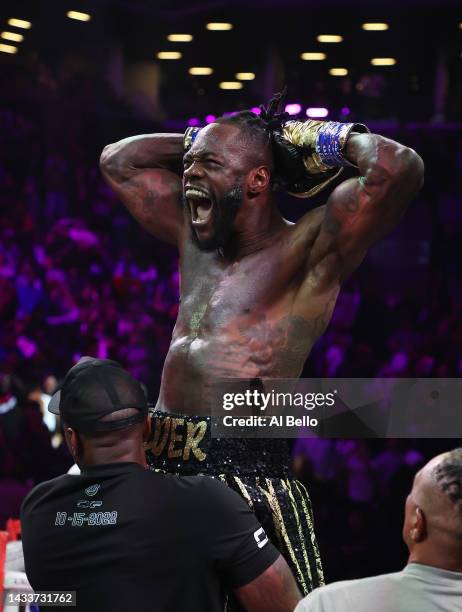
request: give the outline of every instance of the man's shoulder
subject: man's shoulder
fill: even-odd
[[[238,493],[219,480],[210,476],[205,475],[185,476],[174,476],[172,475],[168,477],[174,484],[173,488],[175,497],[184,496],[185,500],[190,508],[194,508],[195,515],[200,515],[207,516],[209,520],[213,522],[221,517],[222,520],[228,519],[232,522],[251,512],[248,505]],[[214,508],[213,517],[210,513],[210,508]]]
[[[351,580],[341,581],[327,585],[323,588],[333,593],[347,589],[351,592],[360,592],[372,590],[379,590],[402,580],[403,576],[403,572],[398,572],[394,573],[382,574],[375,576]]]
[[[21,514],[30,507],[29,506],[50,493],[51,491],[58,490],[71,478],[75,478],[76,477],[65,474],[37,484],[27,495],[23,501],[21,507]]]
[[[296,608],[296,612],[305,612],[321,610],[327,610],[337,602],[341,602],[350,604],[350,608],[341,608],[350,610],[357,609],[356,602],[370,602],[372,597],[377,596],[382,592],[393,588],[393,586],[403,578],[403,572],[397,572],[358,579],[339,581],[315,589],[310,595],[300,602],[299,606]]]
[[[215,500],[222,500],[226,502],[230,500],[241,500],[240,496],[232,490],[225,484],[215,478],[205,475],[196,475],[192,476],[182,476],[178,477],[174,476],[170,476],[179,488],[185,490],[188,494],[200,497],[201,499],[208,498],[212,498]]]

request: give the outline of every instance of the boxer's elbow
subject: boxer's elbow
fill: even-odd
[[[127,165],[124,160],[123,152],[118,143],[113,143],[105,146],[100,156],[99,165],[101,171],[103,175],[108,177],[117,182],[121,182],[127,178]]]
[[[424,162],[417,152],[411,148],[400,145],[395,155],[395,177],[410,193],[414,195],[420,190],[423,185],[424,177]]]
[[[375,155],[371,155],[365,175],[365,186],[396,193],[397,190],[412,197],[419,191],[423,184],[424,170],[424,164],[422,158],[412,149],[383,137],[377,137]]]

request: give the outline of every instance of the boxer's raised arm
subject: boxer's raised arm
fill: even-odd
[[[103,176],[120,198],[134,218],[148,231],[157,237],[172,244],[178,244],[182,226],[182,184],[180,176],[183,153],[183,134],[153,134],[130,137],[106,146],[101,154],[100,165]]]
[[[296,584],[293,576],[284,558],[280,555],[270,567],[258,577],[248,584],[235,590],[235,594],[242,605],[249,612],[292,612],[301,599],[301,595]]]
[[[318,281],[329,283],[337,280],[341,281],[359,265],[369,247],[389,232],[400,219],[412,199],[422,186],[424,168],[422,159],[415,151],[389,139],[373,134],[352,134],[348,140],[346,152],[347,159],[359,167],[360,177],[346,180],[333,191],[325,207],[318,231],[308,255],[308,273],[315,271]]]

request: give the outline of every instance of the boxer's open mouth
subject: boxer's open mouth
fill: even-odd
[[[213,207],[213,203],[206,191],[195,188],[189,188],[184,192],[190,208],[193,226],[197,227],[206,225],[209,221],[212,215]]]

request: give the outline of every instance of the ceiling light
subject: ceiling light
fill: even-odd
[[[255,74],[251,72],[239,72],[235,74],[235,78],[239,80],[254,80],[255,78]]]
[[[175,51],[162,51],[157,53],[157,58],[163,60],[174,60],[181,59],[182,55],[182,53]]]
[[[327,116],[328,114],[328,109],[323,107],[311,107],[306,110],[306,115],[311,118],[323,118]]]
[[[193,36],[190,34],[169,34],[167,37],[168,41],[173,42],[190,42],[193,40]]]
[[[32,24],[28,21],[23,20],[14,18],[12,18],[8,20],[8,25],[24,29],[30,29]]]
[[[87,22],[88,21],[90,21],[91,17],[89,14],[77,11],[72,10],[67,12],[67,17],[71,19]]]
[[[214,31],[228,31],[232,29],[233,28],[233,24],[229,23],[219,22],[214,22],[206,24],[206,28],[209,30]]]
[[[329,74],[333,76],[344,76],[348,75],[348,70],[345,68],[332,68],[329,70]]]
[[[220,89],[229,90],[235,90],[242,89],[243,85],[242,82],[236,81],[224,81],[219,84]]]
[[[326,58],[326,54],[322,52],[305,52],[300,55],[302,60],[309,61],[316,61],[325,60]]]
[[[371,60],[371,64],[375,66],[392,66],[396,64],[396,59],[394,58],[388,57],[390,58],[374,58]]]
[[[213,73],[213,69],[210,67],[191,67],[188,72],[192,75],[197,76],[201,76],[210,75]]]
[[[1,38],[12,41],[17,42],[22,42],[22,41],[24,37],[22,34],[11,32],[5,31],[0,34]]]
[[[18,50],[17,47],[10,45],[4,44],[0,44],[0,52],[3,52],[13,54],[17,53]]]
[[[386,23],[363,23],[362,25],[362,29],[368,31],[384,31],[389,29],[389,25]]]
[[[300,104],[296,103],[290,103],[285,106],[285,112],[289,114],[290,115],[296,115],[300,113],[302,108]]]
[[[337,35],[325,34],[323,35],[319,35],[317,38],[318,42],[325,43],[339,43],[343,41],[343,37],[341,35]]]

